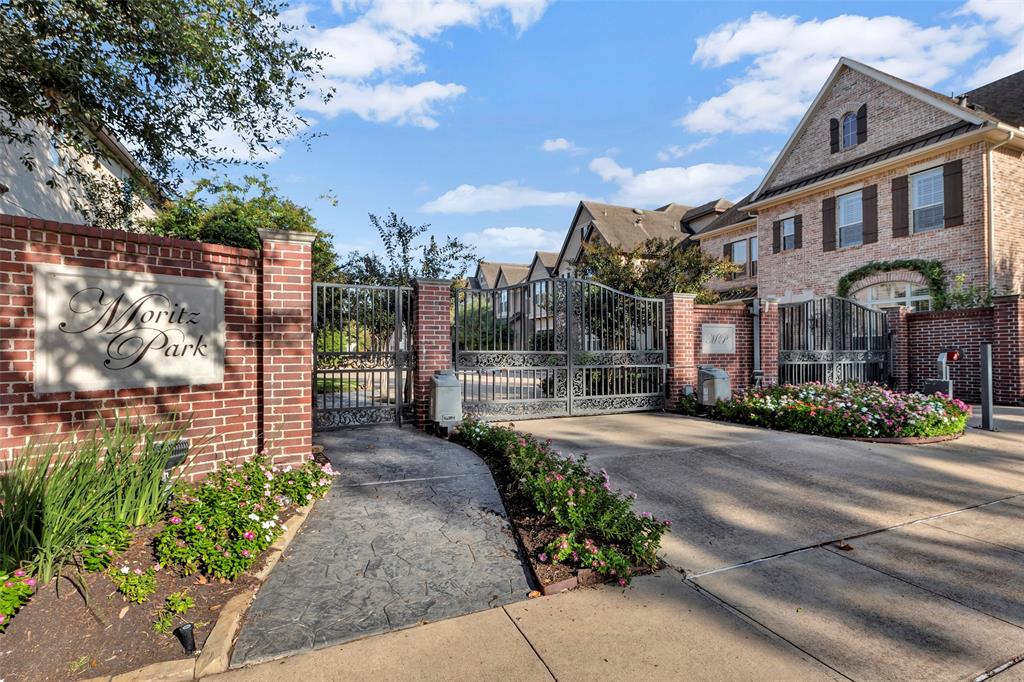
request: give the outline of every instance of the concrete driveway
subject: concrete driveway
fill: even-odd
[[[878,445],[783,433],[664,414],[635,414],[521,422],[517,427],[553,441],[562,452],[588,453],[592,467],[607,469],[614,485],[638,493],[637,507],[673,521],[673,531],[662,546],[666,563],[685,574],[688,585],[721,603],[738,616],[765,629],[850,680],[963,680],[998,673],[1011,678],[1024,654],[1024,410],[1002,410],[997,433],[972,430],[961,440],[929,446]]]

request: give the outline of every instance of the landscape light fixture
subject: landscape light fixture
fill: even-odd
[[[185,652],[189,655],[193,655],[195,651],[194,624],[188,621],[175,630],[175,634],[184,648]]]

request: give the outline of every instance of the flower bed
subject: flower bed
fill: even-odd
[[[225,466],[197,485],[178,484],[172,489],[160,479],[167,454],[158,430],[126,419],[70,442],[40,460],[31,448],[0,482],[0,490],[7,495],[0,520],[24,519],[35,524],[26,532],[0,532],[0,629],[5,650],[18,652],[3,663],[5,680],[59,680],[115,674],[186,655],[172,631],[185,622],[193,622],[197,648],[202,647],[223,605],[236,594],[252,590],[258,584],[246,571],[262,560],[262,552],[286,530],[279,520],[296,507],[306,505],[327,493],[333,474],[329,465],[311,461],[298,468],[280,469],[259,458],[237,466]],[[69,485],[73,476],[82,476],[91,487]]]
[[[648,513],[636,514],[632,507],[637,495],[613,490],[607,472],[594,473],[587,467],[585,457],[559,456],[549,445],[512,429],[468,420],[456,431],[455,439],[481,455],[488,464],[503,495],[512,521],[526,550],[541,585],[551,585],[589,571],[625,586],[637,571],[651,570],[657,567],[657,552],[662,537],[670,525],[669,521],[660,521]]]
[[[850,383],[838,385],[808,383],[748,389],[710,407],[707,415],[715,419],[801,433],[845,438],[928,439],[955,436],[963,433],[972,409],[962,401],[937,394],[901,393],[877,384]],[[680,404],[680,410],[687,411],[692,406]]]

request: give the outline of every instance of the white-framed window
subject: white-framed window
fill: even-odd
[[[910,186],[912,226],[914,232],[922,232],[944,227],[944,210],[943,171],[942,166],[910,175]]]
[[[752,277],[757,275],[758,253],[758,236],[750,237],[749,244],[749,270]]]
[[[928,287],[920,284],[908,282],[886,282],[867,287],[853,294],[853,299],[869,307],[881,309],[902,305],[917,311],[929,310],[931,305],[931,297]]]
[[[857,145],[857,115],[851,112],[844,115],[841,122],[841,148],[846,149],[851,148]]]
[[[860,190],[837,197],[837,233],[839,247],[855,246],[863,243],[863,225],[862,192]]]
[[[732,274],[730,279],[737,279],[746,277],[748,273],[748,240],[744,239],[729,244],[730,261],[741,268],[739,271]]]
[[[796,249],[795,232],[795,228],[796,222],[794,217],[790,217],[782,220],[781,227],[781,251]]]

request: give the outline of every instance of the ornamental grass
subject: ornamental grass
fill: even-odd
[[[878,384],[847,383],[843,384],[806,383],[806,384],[751,388],[733,395],[731,399],[719,402],[709,409],[709,416],[716,419],[786,431],[835,437],[876,438],[931,438],[963,434],[972,409],[960,400],[937,393],[932,395],[899,392]]]

